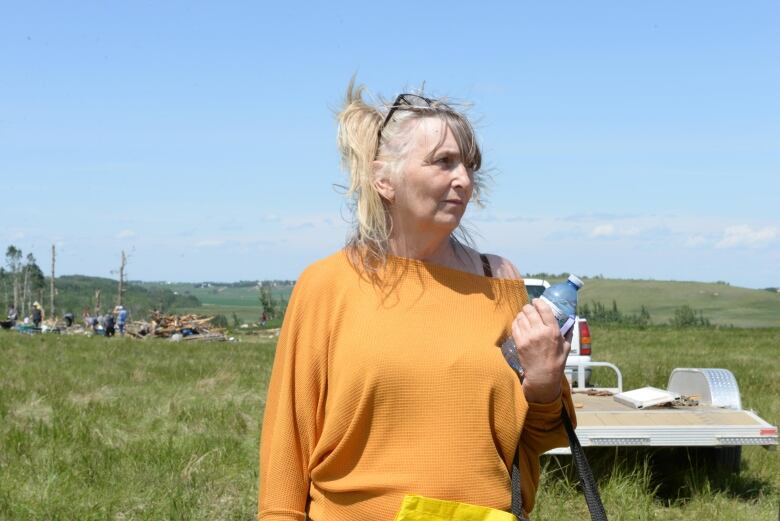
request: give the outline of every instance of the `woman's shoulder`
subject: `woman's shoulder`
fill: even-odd
[[[522,280],[522,276],[519,271],[511,261],[499,255],[493,254],[484,254],[466,245],[462,245],[469,257],[473,266],[477,273],[481,274],[483,271],[484,257],[489,263],[492,277],[497,279],[518,280]]]
[[[341,250],[337,252],[316,261],[307,266],[300,275],[296,285],[303,283],[307,286],[318,286],[336,284],[343,280],[344,276],[348,276],[353,269],[344,250]]]
[[[522,276],[514,264],[508,259],[496,254],[484,254],[488,260],[494,278],[514,280],[522,280]]]

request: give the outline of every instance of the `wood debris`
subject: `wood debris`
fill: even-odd
[[[215,317],[192,314],[180,315],[170,315],[157,312],[152,314],[149,321],[130,321],[126,327],[127,334],[136,338],[146,338],[150,337],[165,338],[172,338],[176,335],[180,335],[179,339],[190,341],[223,341],[228,340],[222,329],[212,325],[211,320]]]

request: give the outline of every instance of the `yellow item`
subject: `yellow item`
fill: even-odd
[[[511,503],[509,471],[519,443],[521,450],[520,466],[524,509],[532,511],[540,474],[539,455],[552,448],[569,445],[561,420],[561,398],[548,404],[527,403],[519,380],[502,355],[498,343],[509,334],[512,321],[528,297],[522,280],[490,278],[419,261],[391,256],[380,272],[383,282],[380,288],[358,274],[342,251],[308,267],[295,284],[278,341],[265,406],[260,456],[259,519],[263,521],[304,521],[346,521],[392,521],[409,491],[426,497],[450,499],[507,511]],[[568,388],[564,380],[564,402],[575,417]]]
[[[406,495],[403,501],[401,509],[394,521],[516,521],[514,515],[508,512],[480,506],[457,502],[434,499],[416,495]]]

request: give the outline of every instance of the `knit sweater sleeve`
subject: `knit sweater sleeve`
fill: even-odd
[[[327,305],[321,301],[327,290],[311,268],[301,275],[293,290],[278,341],[266,401],[260,448],[260,477],[258,519],[264,521],[304,521],[309,495],[311,456],[321,431],[326,388],[328,332]]]

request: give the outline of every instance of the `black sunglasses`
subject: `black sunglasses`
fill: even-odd
[[[408,93],[401,93],[393,103],[378,131],[378,136],[381,141],[382,131],[390,120],[396,110],[400,109],[403,110],[405,106],[412,108],[417,107],[424,108],[432,106],[433,100],[419,95]]]

